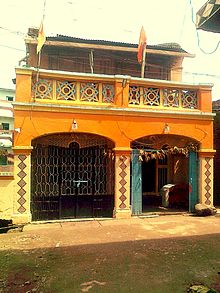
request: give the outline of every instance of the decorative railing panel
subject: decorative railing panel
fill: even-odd
[[[159,106],[160,104],[160,90],[156,88],[143,88],[143,104],[146,105],[155,106]]]
[[[63,81],[57,81],[56,84],[56,96],[57,100],[70,100],[75,101],[76,99],[76,82]]]
[[[80,99],[81,101],[94,102],[99,102],[99,84],[97,83],[92,83],[88,82],[90,83],[80,83]]]
[[[140,100],[141,94],[140,92],[141,88],[137,86],[130,86],[129,89],[129,104],[138,105],[140,105],[141,99]]]
[[[114,85],[110,84],[102,84],[102,96],[103,102],[108,103],[114,103],[114,94],[115,96],[114,89]]]
[[[32,96],[34,100],[54,100],[66,102],[68,101],[76,103],[109,104],[116,104],[120,106],[119,96],[123,95],[123,105],[137,107],[151,107],[189,109],[198,109],[199,102],[198,104],[197,89],[188,89],[161,86],[160,87],[154,86],[141,86],[133,84],[129,85],[128,97],[125,96],[123,86],[121,86],[121,91],[117,88],[117,102],[115,97],[116,85],[112,82],[105,82],[82,80],[70,80],[72,81],[63,80],[41,79],[33,81],[32,88]]]
[[[44,79],[39,79],[37,82],[33,83],[32,90],[32,94],[35,99],[52,99],[53,97],[52,93],[53,91],[53,82],[52,80]]]
[[[147,106],[164,107],[180,108],[193,109],[198,109],[198,104],[197,91],[195,90],[168,88],[143,87],[133,85],[129,87],[129,93],[128,104],[132,106],[133,105]]]
[[[37,81],[32,83],[32,98],[40,100],[47,100],[45,99],[53,100],[79,102],[102,103],[114,103],[115,91],[114,84],[106,83],[93,82],[65,81],[45,79],[40,79]]]
[[[198,108],[198,104],[197,95],[196,91],[184,90],[182,90],[182,107],[185,108],[196,109]]]
[[[180,101],[179,97],[180,93],[179,90],[173,89],[163,89],[164,98],[163,101],[163,106],[168,107],[179,107],[180,105]]]

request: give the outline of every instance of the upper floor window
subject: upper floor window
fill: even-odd
[[[13,101],[14,99],[14,97],[12,96],[6,96],[6,100],[9,101]]]
[[[9,123],[1,123],[0,125],[0,129],[5,130],[9,130]]]

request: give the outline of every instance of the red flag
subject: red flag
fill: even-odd
[[[43,20],[40,25],[39,32],[38,31],[38,36],[37,41],[38,39],[37,50],[37,54],[40,52],[46,40],[46,38],[43,27]]]
[[[143,59],[143,54],[145,47],[146,49],[147,40],[145,32],[143,25],[140,32],[140,34],[138,47],[138,51],[137,56],[139,64],[140,63],[142,63]]]

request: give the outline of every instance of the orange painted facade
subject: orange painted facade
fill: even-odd
[[[198,91],[199,110],[190,110],[181,108],[149,107],[129,105],[129,79],[124,89],[122,85],[123,77],[113,79],[113,83],[115,87],[115,103],[110,105],[102,103],[97,103],[94,105],[88,102],[82,103],[66,101],[49,100],[49,106],[47,99],[33,102],[31,87],[32,81],[32,74],[36,74],[36,70],[24,69],[17,69],[16,98],[16,102],[26,103],[26,106],[17,104],[15,108],[15,128],[22,127],[22,133],[15,133],[15,146],[30,146],[32,139],[42,135],[58,132],[70,132],[73,119],[77,120],[78,127],[77,131],[99,134],[109,138],[115,142],[116,146],[121,147],[130,147],[130,142],[141,137],[154,134],[163,134],[164,123],[168,123],[170,127],[170,133],[185,136],[191,137],[196,140],[201,144],[201,149],[213,149],[213,118],[211,114],[212,103],[211,96],[211,86],[206,86],[187,85],[187,88],[194,89]],[[146,85],[151,87],[158,86],[162,88],[168,85],[161,81],[137,80],[136,85]],[[88,80],[97,81],[102,81],[102,77],[94,77],[88,74],[86,77],[78,76],[73,78],[78,81]],[[60,74],[52,73],[44,74],[43,72],[42,77],[58,79],[67,77]],[[169,82],[169,88],[185,88],[185,85]],[[65,106],[79,107],[81,108],[68,108]],[[28,103],[35,103],[32,107]],[[70,74],[68,80],[72,79]]]
[[[15,222],[24,222],[31,221],[31,190],[32,186],[30,158],[32,153],[34,139],[55,134],[92,134],[106,138],[114,144],[113,151],[115,155],[114,204],[113,215],[118,218],[130,217],[132,213],[132,208],[130,176],[132,166],[131,155],[134,142],[141,138],[150,137],[163,137],[168,145],[173,146],[169,137],[176,137],[185,138],[189,141],[197,142],[199,146],[198,154],[201,165],[197,179],[204,181],[198,195],[199,201],[211,205],[213,201],[212,186],[213,171],[211,165],[214,153],[213,146],[213,122],[211,86],[187,84],[180,81],[179,69],[184,55],[171,50],[169,56],[173,64],[168,75],[179,80],[141,79],[128,74],[115,75],[83,73],[55,70],[50,68],[50,48],[60,50],[64,47],[68,48],[74,45],[69,43],[57,45],[51,41],[46,44],[42,52],[41,69],[37,72],[36,65],[36,39],[27,41],[30,53],[29,62],[29,67],[20,67],[16,69],[16,100],[14,107],[15,128],[20,128],[20,132],[15,132],[14,138],[15,162],[16,162],[13,197],[16,207],[12,208],[11,216]],[[212,173],[208,177],[211,192],[207,192],[206,175],[204,175],[207,170]],[[20,181],[21,173],[25,174],[24,180],[26,184],[22,187]],[[155,59],[158,55],[152,51],[148,55]],[[137,48],[131,48],[131,54],[136,54]],[[72,129],[73,120],[77,125],[77,129]],[[106,49],[107,55],[112,53],[102,46],[102,50]],[[175,74],[175,68],[178,64],[178,74]],[[170,130],[165,132],[166,124]],[[178,147],[183,147],[180,141]],[[181,55],[175,57],[171,54]]]

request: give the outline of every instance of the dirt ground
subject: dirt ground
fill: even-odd
[[[143,240],[157,239],[175,237],[194,236],[198,235],[215,234],[220,233],[220,214],[216,214],[215,216],[203,217],[198,217],[187,214],[181,215],[172,215],[148,217],[134,217],[130,219],[107,219],[80,221],[67,221],[32,224],[25,225],[22,232],[18,232],[11,230],[6,234],[0,234],[0,250],[13,249],[27,249],[61,247],[88,244],[96,244],[128,241]]]
[[[104,293],[121,292],[168,293],[172,292],[179,293],[186,292],[191,284],[203,284],[220,292],[220,262],[219,257],[220,235],[220,215],[201,218],[186,214],[172,215],[148,217],[138,217],[125,220],[107,219],[108,220],[67,221],[48,223],[29,224],[24,226],[23,232],[12,230],[5,234],[0,234],[0,293],[29,293],[33,292],[46,293],[54,293],[63,292],[68,293],[79,292]]]

